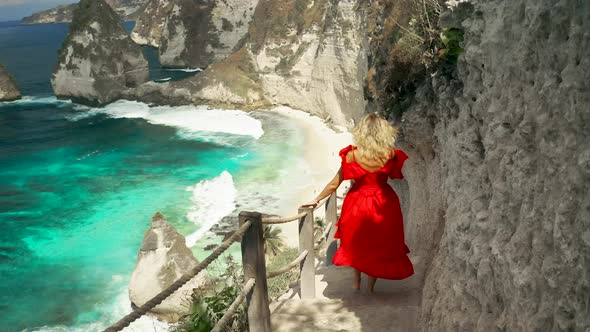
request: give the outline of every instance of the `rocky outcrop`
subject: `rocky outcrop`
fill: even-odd
[[[131,37],[135,42],[141,45],[147,45],[155,47],[160,47],[162,32],[167,19],[174,5],[174,0],[149,0],[142,13],[138,18],[135,26],[132,32]]]
[[[77,8],[67,37],[59,53],[59,61],[51,81],[56,96],[71,99],[83,103],[95,105],[105,104],[117,99],[121,96],[122,90],[135,87],[148,80],[148,64],[143,55],[141,48],[131,40],[116,13],[104,0],[82,0]]]
[[[361,1],[336,1],[332,0],[279,2],[268,0],[261,0],[256,12],[250,31],[250,37],[247,48],[257,69],[264,96],[270,103],[285,105],[325,118],[331,119],[336,124],[350,126],[365,113],[365,103],[363,93],[363,83],[367,73],[365,7]]]
[[[21,96],[14,79],[8,72],[3,65],[0,64],[0,101],[11,101],[19,99]]]
[[[442,17],[441,22],[445,27],[455,27],[464,31],[464,54],[460,56],[455,79],[438,75],[418,89],[412,105],[402,116],[400,147],[411,155],[404,172],[409,185],[408,194],[401,198],[410,200],[410,211],[406,237],[413,252],[426,267],[420,322],[421,331],[588,331],[590,327],[589,303],[590,285],[590,191],[590,60],[590,3],[581,1],[515,0],[507,2],[473,1]]]
[[[148,0],[105,0],[123,19],[128,20],[135,20],[143,11]]]
[[[185,238],[174,229],[160,213],[156,213],[153,218],[151,226],[145,234],[142,245],[138,254],[136,266],[131,278],[129,286],[129,296],[133,305],[140,306],[169,286],[187,272],[198,264],[191,251],[185,244]],[[161,319],[171,322],[177,321],[180,316],[190,312],[193,289],[200,287],[206,282],[206,274],[204,270],[159,305],[150,313]]]
[[[54,8],[35,13],[22,19],[20,23],[27,24],[61,23],[67,23],[72,22],[74,10],[77,8],[78,4],[74,3],[75,4],[61,5]],[[142,10],[147,0],[106,0],[109,5],[125,20],[135,20],[137,16]]]
[[[257,4],[258,0],[218,0],[214,1],[192,0],[174,0],[173,6],[163,28],[160,46],[160,61],[162,65],[170,67],[178,67],[205,68],[211,63],[223,59],[233,52],[239,43],[247,33],[249,24]]]
[[[35,13],[22,19],[20,23],[27,24],[34,24],[57,23],[64,23],[71,22],[73,17],[73,13],[78,4],[71,4],[69,5],[61,5],[54,8]]]
[[[365,113],[363,85],[367,73],[365,5],[359,1],[338,1],[334,0],[302,1],[291,0],[287,1],[260,0],[257,7],[242,47],[223,60],[212,64],[200,74],[187,80],[154,86],[144,87],[129,93],[142,100],[159,102],[152,97],[163,96],[162,102],[168,102],[165,96],[170,95],[177,97],[181,95],[195,103],[203,103],[251,108],[264,107],[271,105],[285,105],[323,117],[338,125],[350,126]],[[163,48],[178,44],[165,37],[162,43]],[[184,26],[176,23],[175,27],[182,27],[176,35],[188,33]],[[150,90],[148,100],[143,96],[146,89]],[[173,12],[182,13],[181,7],[175,7]],[[232,26],[238,26],[231,20]],[[198,52],[204,52],[202,46]]]

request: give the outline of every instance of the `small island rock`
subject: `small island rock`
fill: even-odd
[[[122,91],[128,88],[132,88],[149,80],[148,63],[144,56],[140,47],[131,40],[118,15],[104,0],[82,0],[76,9],[69,33],[59,53],[59,61],[51,81],[56,96],[63,98],[69,98],[77,102],[93,105],[100,105],[108,103],[120,98]]]
[[[197,259],[193,256],[191,251],[186,245],[184,236],[180,234],[168,222],[163,215],[158,212],[153,216],[151,226],[145,234],[142,245],[138,254],[137,263],[129,284],[129,294],[132,305],[141,306],[181,277],[185,273],[195,267],[198,263]],[[169,322],[176,322],[183,315],[189,313],[193,289],[203,286],[207,279],[206,272],[202,271],[195,277],[155,308],[150,314]]]
[[[4,66],[0,65],[0,101],[11,101],[15,100],[20,99],[21,95],[17,87],[15,80],[5,68]]]

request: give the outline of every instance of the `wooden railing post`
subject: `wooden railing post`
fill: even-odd
[[[299,252],[308,251],[308,254],[301,264],[300,283],[301,299],[314,298],[315,296],[315,269],[314,230],[314,225],[313,208],[299,208],[298,213],[307,212],[306,216],[302,217],[299,221]]]
[[[244,224],[246,220],[250,220],[252,224],[242,237],[241,247],[244,276],[244,280],[255,279],[255,284],[246,301],[248,316],[249,331],[254,332],[271,332],[271,328],[266,269],[264,246],[262,217],[260,213],[242,211],[239,215],[239,220],[240,226]]]
[[[338,219],[337,214],[337,195],[334,191],[329,197],[326,203],[325,208],[325,219],[326,227],[331,227],[330,231],[326,240],[326,260],[325,262],[326,266],[332,265],[333,257],[337,249],[337,241],[334,237],[336,230],[336,224]]]

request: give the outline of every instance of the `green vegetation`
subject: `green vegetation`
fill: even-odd
[[[282,252],[282,251],[285,246],[282,235],[281,236],[282,231],[280,228],[271,226],[267,224],[264,228],[263,237],[265,241],[264,251],[267,256],[275,256]]]
[[[289,288],[290,284],[298,280],[299,276],[299,269],[297,267],[283,274],[268,280],[268,286],[269,298],[272,302],[279,296],[285,293]],[[299,254],[298,249],[292,248],[286,248],[280,253],[272,258],[267,264],[267,271],[273,271],[283,267],[290,263],[297,258]]]
[[[211,280],[208,285],[200,289],[196,289],[192,299],[193,303],[190,314],[182,318],[180,324],[172,329],[172,332],[209,332],[219,320],[241,291],[244,282],[242,267],[230,256],[226,256],[226,263],[227,267],[221,275]],[[281,250],[271,257],[267,263],[267,271],[272,271],[284,267],[295,259],[299,254],[296,248],[284,248],[284,243],[280,233],[280,229],[266,226],[265,235],[270,248],[278,243]],[[291,283],[295,282],[299,276],[299,268],[294,269],[274,278],[268,279],[268,287],[269,297],[271,301],[287,291]],[[223,330],[230,332],[248,331],[247,314],[244,304],[237,311],[230,324]]]
[[[180,324],[171,330],[174,332],[209,332],[224,314],[226,310],[240,293],[243,283],[243,273],[241,267],[235,262],[231,256],[226,256],[226,262],[227,268],[223,274],[212,280],[209,285],[200,289],[195,289],[193,296],[193,303],[190,314],[182,319]],[[226,326],[226,331],[233,332],[247,331],[247,314],[243,304],[236,312],[230,325]]]
[[[433,73],[439,73],[448,78],[452,78],[455,74],[455,70],[458,58],[462,51],[463,33],[459,28],[445,29],[439,25],[439,18],[444,9],[444,0],[404,0],[398,1],[386,0],[381,7],[369,8],[369,33],[372,35],[370,65],[365,91],[367,98],[389,117],[398,118],[411,105],[418,87],[422,85]]]
[[[457,63],[458,57],[465,51],[462,47],[463,39],[464,34],[462,30],[455,28],[450,28],[441,32],[440,39],[444,47],[439,50],[436,60],[440,62],[453,65]]]

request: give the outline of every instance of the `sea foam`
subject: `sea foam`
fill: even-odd
[[[229,172],[223,171],[219,176],[209,180],[205,180],[200,182],[194,186],[188,187],[187,190],[192,192],[191,200],[193,205],[189,209],[187,215],[187,219],[201,227],[198,230],[186,237],[186,243],[188,247],[194,246],[199,239],[224,217],[230,214],[235,210],[236,206],[235,200],[237,195],[237,191],[233,182],[233,178]]]
[[[250,116],[245,112],[237,110],[230,110],[210,109],[205,106],[151,106],[141,102],[121,100],[101,108],[96,108],[91,111],[97,111],[105,113],[114,118],[142,118],[153,124],[169,126],[178,128],[180,136],[187,139],[206,139],[211,136],[210,133],[220,133],[247,136],[250,136],[256,139],[260,138],[264,132],[260,121]]]
[[[180,71],[192,73],[193,72],[197,72],[204,71],[200,68],[171,68],[169,69],[164,69],[167,71]]]

